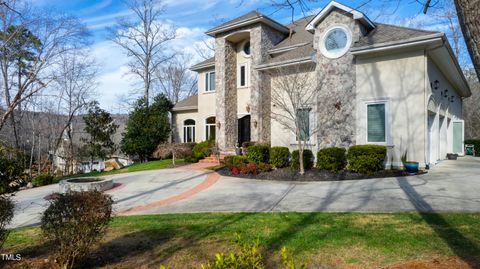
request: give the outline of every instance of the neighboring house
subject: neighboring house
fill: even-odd
[[[320,132],[310,135],[308,146],[314,150],[327,147],[346,147],[356,144],[376,144],[385,145],[389,151],[386,166],[401,166],[401,155],[407,150],[409,160],[418,161],[422,167],[433,164],[442,159],[450,152],[463,154],[463,133],[462,100],[472,94],[444,33],[402,27],[373,22],[364,14],[354,9],[332,1],[317,15],[300,19],[289,25],[285,26],[255,11],[211,29],[206,33],[216,40],[215,56],[190,68],[198,73],[198,94],[177,103],[173,109],[174,140],[178,142],[199,142],[213,137],[222,151],[233,152],[235,146],[245,141],[255,141],[269,143],[273,146],[286,146],[293,150],[297,147],[295,134],[286,130],[270,116],[275,109],[270,100],[273,82],[278,78],[271,75],[273,70],[303,65],[316,68],[310,75],[325,74],[321,88],[306,117],[313,128],[316,124],[321,124]],[[327,122],[321,120],[333,116]]]

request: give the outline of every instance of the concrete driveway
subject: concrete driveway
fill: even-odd
[[[116,183],[123,184],[109,192],[115,201],[114,209],[118,215],[171,213],[180,212],[228,212],[313,211],[327,211],[392,212],[413,211],[428,212],[437,211],[480,212],[480,159],[465,157],[455,161],[443,161],[424,175],[408,177],[326,182],[293,182],[253,180],[228,177],[219,177],[217,173],[208,172],[198,165],[176,169],[170,169],[124,174],[112,176]],[[57,184],[18,192],[15,198],[17,202],[16,214],[13,225],[15,227],[37,224],[41,213],[48,203],[42,198],[58,189]]]

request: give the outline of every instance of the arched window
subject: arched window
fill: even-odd
[[[216,118],[214,117],[210,117],[206,119],[206,140],[215,140],[216,130]]]
[[[183,137],[183,141],[184,143],[195,142],[195,120],[189,119],[188,119],[184,121],[184,125],[183,130],[184,130]]]

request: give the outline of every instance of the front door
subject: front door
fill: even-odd
[[[250,114],[239,119],[238,120],[238,140],[239,146],[241,146],[243,142],[247,142],[250,141],[250,118],[251,120]]]

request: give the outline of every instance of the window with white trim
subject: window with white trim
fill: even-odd
[[[215,90],[215,72],[213,71],[211,72],[206,72],[205,75],[205,92],[214,92]]]
[[[367,143],[387,143],[387,111],[385,102],[380,102],[378,103],[367,103],[367,113],[366,117],[367,121]]]
[[[214,117],[210,117],[206,119],[206,133],[205,131],[206,136],[206,140],[215,140],[216,134],[216,118]]]
[[[195,120],[189,119],[188,119],[184,121],[183,131],[183,142],[186,143],[195,142]]]
[[[238,65],[237,79],[237,83],[238,87],[248,87],[248,65],[247,63],[243,63]]]
[[[296,141],[309,141],[310,137],[310,116],[311,108],[303,108],[297,110],[297,117],[299,132],[299,136],[296,137]]]

